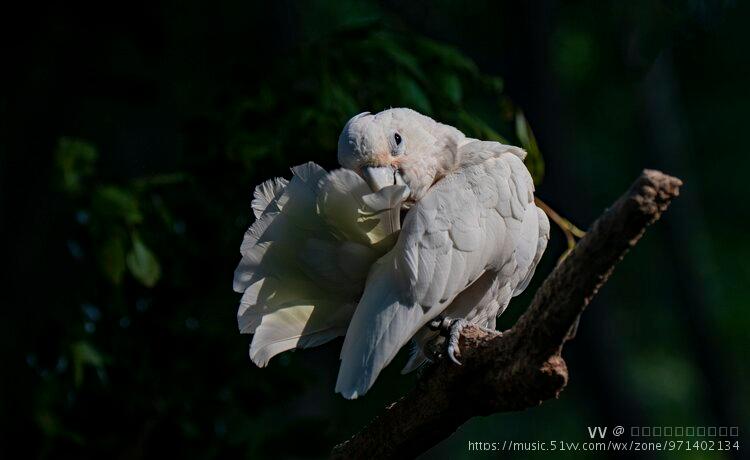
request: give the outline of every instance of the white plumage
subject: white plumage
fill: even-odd
[[[313,162],[293,168],[292,180],[272,179],[257,187],[252,205],[256,220],[246,233],[241,247],[242,259],[235,272],[234,289],[243,293],[238,314],[240,332],[254,334],[249,355],[258,366],[265,366],[271,357],[286,350],[319,345],[345,333],[355,305],[361,294],[369,268],[390,246],[387,240],[395,237],[399,222],[392,214],[397,213],[400,203],[382,205],[383,200],[399,198],[405,187],[393,186],[375,195],[360,177],[348,170],[338,170],[328,174]],[[381,207],[376,210],[364,202]]]
[[[549,223],[544,213],[534,205],[532,178],[523,163],[524,151],[512,146],[466,138],[461,132],[408,109],[391,109],[375,115],[364,113],[350,120],[339,138],[339,161],[346,169],[327,174],[312,163],[295,169],[291,182],[275,179],[257,187],[253,207],[257,220],[248,231],[242,246],[243,259],[235,274],[235,289],[244,293],[238,316],[241,332],[254,333],[250,356],[261,367],[275,354],[292,348],[314,346],[345,334],[336,391],[351,399],[366,393],[382,370],[411,338],[417,343],[404,371],[413,370],[427,359],[422,348],[437,335],[426,326],[437,315],[466,319],[470,323],[495,328],[495,318],[504,311],[510,300],[527,286],[549,238]],[[399,223],[398,212],[408,208],[402,227]]]

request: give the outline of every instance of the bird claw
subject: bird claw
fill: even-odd
[[[461,365],[463,364],[458,360],[457,355],[460,355],[459,341],[461,332],[468,323],[465,319],[452,319],[439,316],[430,322],[430,328],[437,331],[440,331],[440,334],[447,338],[446,345],[446,350],[448,358],[456,364]]]
[[[448,333],[447,352],[449,358],[457,365],[463,365],[456,356],[456,354],[460,355],[459,341],[461,332],[468,323],[465,319],[456,319],[451,322]]]

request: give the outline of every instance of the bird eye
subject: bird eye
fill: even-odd
[[[396,133],[394,135],[394,140],[395,138],[396,145],[400,145],[402,140],[400,134]]]

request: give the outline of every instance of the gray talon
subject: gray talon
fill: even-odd
[[[456,356],[460,355],[459,340],[462,329],[470,324],[463,318],[457,319],[453,319],[446,317],[438,316],[429,323],[429,328],[434,331],[439,332],[439,335],[446,338],[443,350],[447,353],[449,359],[458,365],[463,365]],[[433,347],[429,349],[428,356],[431,359],[436,358],[443,353],[437,351],[441,348],[437,337],[433,342]],[[502,333],[482,326],[478,326],[487,333],[500,334]]]
[[[462,319],[456,319],[451,322],[449,328],[449,332],[447,352],[449,358],[458,365],[462,365],[460,361],[456,357],[456,353],[460,354],[459,343],[460,334],[464,327],[468,324],[466,320]]]

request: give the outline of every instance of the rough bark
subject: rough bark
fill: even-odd
[[[615,266],[638,241],[648,225],[655,222],[679,193],[681,180],[653,170],[644,170],[627,192],[599,217],[569,255],[551,273],[537,291],[528,309],[511,329],[501,334],[487,333],[472,325],[463,329],[460,342],[462,367],[444,359],[431,367],[419,378],[415,388],[394,403],[350,439],[336,446],[332,453],[332,458],[395,458],[414,457],[447,437],[471,417],[507,411],[523,410],[558,396],[567,383],[568,371],[561,354],[564,343],[572,337],[578,318],[593,297],[610,276]]]

